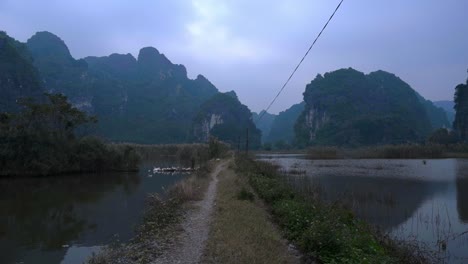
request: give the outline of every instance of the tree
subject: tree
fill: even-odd
[[[455,103],[454,107],[455,113],[456,111],[453,127],[460,139],[463,141],[467,140],[468,132],[468,78],[466,84],[461,84],[457,85],[455,89],[454,102]]]
[[[66,170],[71,168],[77,160],[70,156],[76,152],[74,148],[79,145],[74,133],[77,127],[86,123],[92,122],[96,122],[96,118],[88,115],[74,107],[68,102],[66,96],[59,94],[45,94],[45,97],[48,102],[42,103],[38,103],[30,99],[21,99],[19,103],[22,111],[16,114],[4,113],[0,113],[0,166],[2,169],[2,174],[19,174],[23,173],[36,174],[48,174]]]
[[[455,133],[451,132],[444,128],[441,128],[432,133],[428,140],[430,143],[441,144],[446,145],[456,143],[457,140],[456,137]]]
[[[96,117],[90,116],[74,107],[67,101],[67,97],[61,94],[51,94],[45,93],[48,103],[42,104],[34,102],[30,99],[24,99],[19,102],[23,109],[22,113],[17,116],[16,125],[26,132],[34,133],[47,131],[48,132],[59,138],[66,139],[73,139],[75,129],[81,125],[88,123],[93,123],[97,122]]]

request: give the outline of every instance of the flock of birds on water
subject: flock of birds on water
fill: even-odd
[[[152,178],[153,174],[171,174],[171,175],[175,173],[190,173],[197,170],[199,168],[183,167],[155,167],[151,170],[152,169],[148,170],[148,177]]]

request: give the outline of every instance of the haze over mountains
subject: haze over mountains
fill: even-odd
[[[14,40],[3,33],[0,38],[0,50],[2,73],[0,77],[0,111],[17,111],[16,100],[22,97],[33,97],[39,100],[43,91],[65,94],[75,107],[97,116],[99,121],[94,133],[111,141],[143,143],[170,143],[203,142],[214,136],[233,145],[245,140],[245,130],[249,128],[250,147],[258,148],[263,143],[280,143],[287,146],[303,146],[319,144],[332,145],[365,145],[422,141],[434,130],[441,127],[452,127],[445,111],[426,100],[395,75],[382,71],[365,74],[350,68],[319,75],[307,86],[304,95],[304,102],[295,105],[277,115],[265,113],[259,123],[257,114],[252,114],[248,108],[240,102],[235,92],[222,93],[202,74],[193,79],[188,78],[184,65],[174,64],[154,47],[143,47],[136,58],[129,54],[113,54],[102,57],[88,57],[77,60],[72,57],[65,43],[57,36],[49,32],[38,32],[24,44]]]
[[[436,101],[432,102],[438,107],[443,108],[446,113],[449,123],[452,125],[453,122],[455,117],[454,102],[452,101]]]

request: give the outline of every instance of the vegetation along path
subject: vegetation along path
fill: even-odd
[[[214,203],[217,190],[218,178],[219,173],[227,166],[228,161],[223,161],[216,166],[211,175],[212,179],[210,183],[203,199],[195,203],[193,208],[187,215],[182,224],[183,231],[177,239],[177,242],[174,247],[163,253],[154,263],[199,263],[208,238],[209,231]]]
[[[246,177],[238,174],[234,169],[234,161],[219,174],[219,183],[208,241],[202,258],[201,263],[286,263],[300,263],[301,256],[293,246],[289,246],[286,240],[282,238],[280,231],[271,221],[270,216],[261,200],[255,195],[248,182]]]

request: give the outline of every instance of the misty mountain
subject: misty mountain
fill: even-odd
[[[434,101],[433,104],[438,107],[442,108],[445,112],[447,116],[450,126],[448,127],[452,127],[453,122],[455,117],[454,102],[452,101]]]
[[[295,138],[294,130],[294,126],[298,119],[298,118],[303,111],[305,106],[305,102],[301,102],[292,106],[286,110],[279,113],[276,117],[271,126],[271,130],[266,139],[266,142],[274,143],[280,141],[285,141],[283,142],[291,146],[294,142],[294,136]]]
[[[416,94],[420,102],[423,106],[430,121],[432,126],[433,130],[444,127],[445,128],[449,128],[451,127],[451,123],[449,121],[448,116],[445,111],[441,108],[434,105],[433,102],[424,98],[418,93],[415,91]]]
[[[249,148],[258,149],[261,144],[261,131],[255,125],[252,119],[252,114],[248,108],[239,101],[237,96],[234,91],[224,93],[219,93],[215,95],[207,101],[203,103],[193,123],[193,136],[196,141],[207,141],[211,135],[230,144],[234,147],[238,146],[239,139],[243,149],[246,141],[246,131],[248,128],[249,138]]]
[[[19,110],[17,100],[24,97],[30,97],[38,99],[42,97],[43,89],[41,84],[39,75],[32,63],[32,58],[26,46],[10,37],[4,32],[0,31],[0,112],[15,112]]]
[[[124,55],[114,54],[107,57],[87,57],[90,75],[93,79],[95,89],[93,103],[96,112],[101,122],[99,131],[105,136],[113,140],[147,143],[178,143],[187,142],[190,135],[191,124],[202,103],[218,92],[215,86],[210,83],[206,78],[200,75],[194,80],[188,79],[186,68],[182,65],[173,64],[155,48],[149,47],[140,50],[137,60],[128,54]]]
[[[263,110],[258,114],[255,112],[252,113],[252,117],[254,122],[256,126],[262,133],[262,143],[265,143],[270,132],[271,128],[272,125],[277,115],[271,114]],[[263,114],[262,118],[259,121],[259,117]]]
[[[275,143],[280,142],[289,145],[294,145],[294,126],[298,118],[304,109],[305,102],[301,102],[303,103],[296,104],[285,110],[281,112],[277,115],[266,113],[264,115],[260,121],[258,121],[259,114],[253,112],[253,119],[256,125],[262,132],[262,143]]]
[[[90,101],[92,97],[92,92],[91,81],[88,75],[88,69],[87,64],[83,59],[75,60],[71,55],[68,48],[63,40],[51,33],[45,32],[38,32],[26,41],[26,45],[33,58],[33,64],[39,72],[43,87],[50,93],[62,93],[68,97],[72,104],[83,110],[91,111]]]
[[[423,141],[435,129],[434,125],[441,125],[446,122],[443,118],[438,121],[426,110],[432,107],[421,102],[417,94],[409,85],[393,74],[382,71],[378,71],[367,74],[349,68],[327,73],[323,76],[319,75],[310,83],[306,87],[304,94],[305,108],[299,118],[295,128],[296,140],[302,145],[320,144],[325,145],[345,145],[352,146],[374,144],[385,144]]]
[[[202,103],[218,93],[217,88],[201,75],[194,80],[188,78],[184,65],[174,64],[163,54],[153,47],[142,48],[136,59],[130,54],[113,54],[103,57],[88,57],[84,59],[77,60],[72,57],[65,43],[58,37],[48,32],[38,32],[27,41],[27,46],[33,57],[35,66],[39,71],[43,85],[49,92],[57,92],[65,94],[74,105],[96,115],[99,120],[97,130],[98,134],[113,141],[125,141],[143,143],[176,143],[187,142],[190,137],[190,132],[193,121]]]

